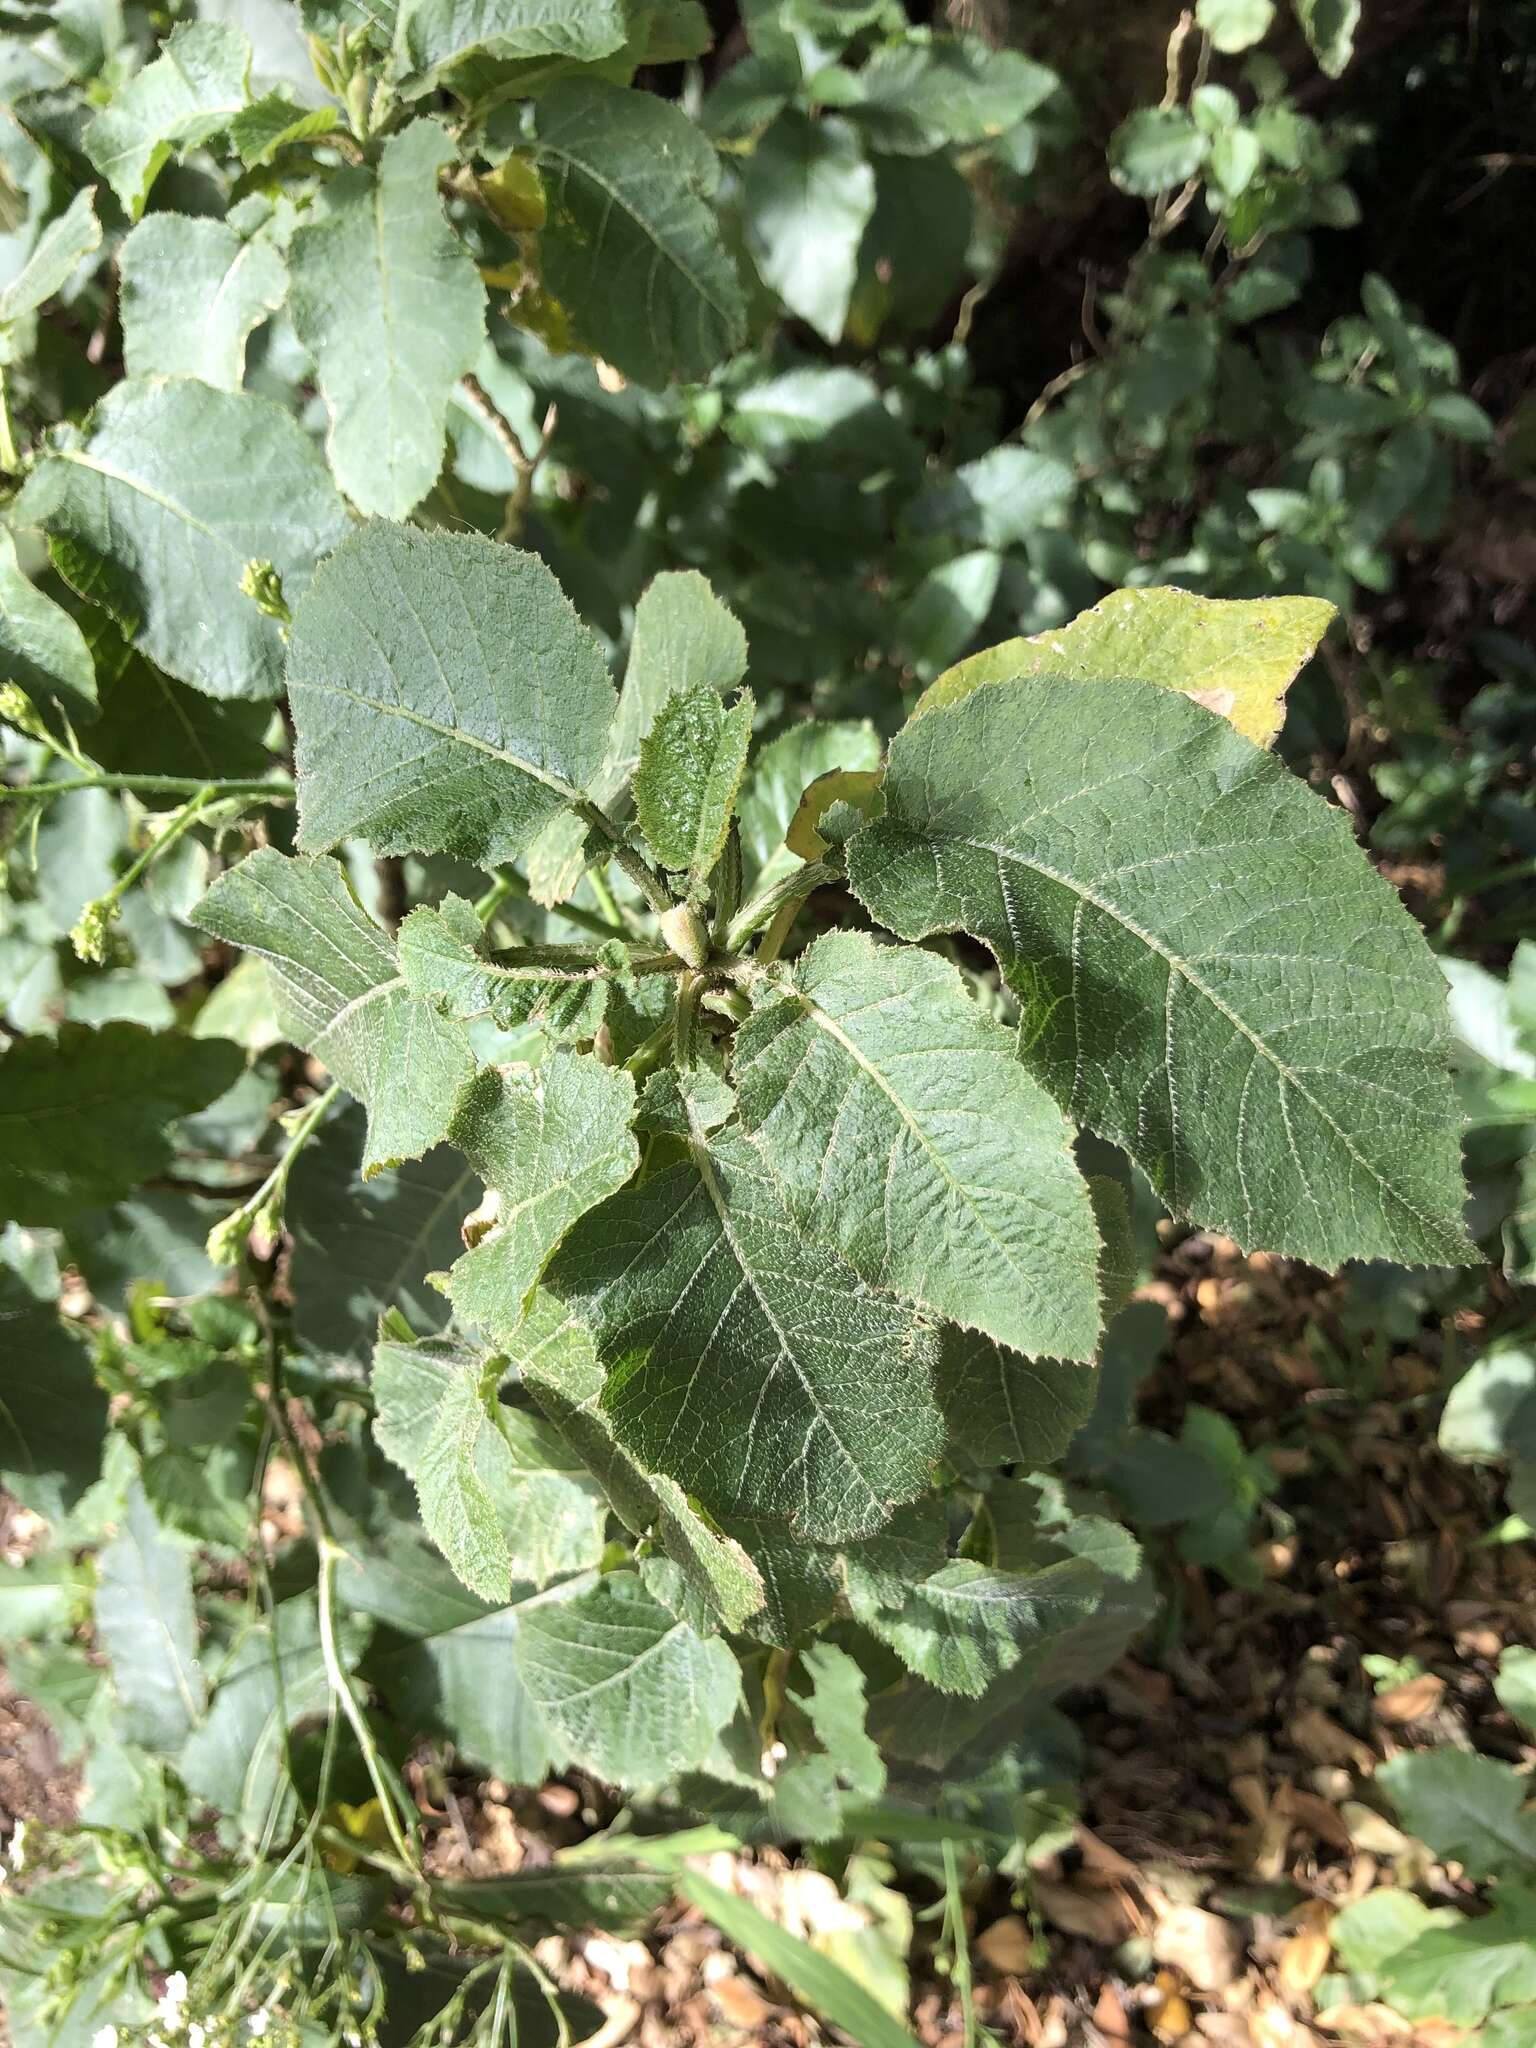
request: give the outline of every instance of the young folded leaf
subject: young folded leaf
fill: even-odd
[[[743,1123],[801,1231],[839,1251],[864,1279],[1024,1351],[1085,1360],[1093,1357],[1100,1326],[1096,1272],[1099,1244],[1089,1193],[1070,1153],[1070,1129],[1050,1098],[1016,1059],[1009,1033],[971,1000],[956,969],[934,955],[842,931],[817,940],[738,1034],[733,1066]]]
[[[650,849],[660,866],[683,875],[690,895],[700,894],[723,848],[746,766],[754,712],[752,693],[745,690],[728,710],[714,688],[704,685],[670,697],[641,744],[635,787],[636,811]]]
[[[909,724],[891,745],[884,816],[850,843],[849,878],[871,914],[907,939],[963,929],[988,943],[1022,1005],[1020,1054],[1069,1114],[1129,1150],[1173,1211],[1253,1245],[1335,1267],[1349,1257],[1458,1264],[1473,1256],[1461,1222],[1458,1120],[1448,1073],[1444,982],[1415,925],[1351,840],[1347,820],[1212,712],[1152,683],[1125,683],[1107,720],[1101,685],[1045,676],[986,686]]]

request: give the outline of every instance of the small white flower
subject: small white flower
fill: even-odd
[[[12,1870],[19,1872],[24,1868],[27,1825],[26,1819],[19,1819],[15,1824],[9,1847],[9,1859]]]
[[[118,2032],[115,2026],[110,2024],[100,2027],[92,2036],[91,2048],[118,2048]]]
[[[205,2040],[205,2028],[199,2023],[193,2022],[188,2025],[187,2034],[188,2048],[204,2048]]]
[[[270,2025],[270,2014],[264,2006],[246,2019],[246,2026],[249,2037],[253,2039],[259,2039],[267,2033]]]
[[[164,1990],[157,2002],[157,2015],[170,2031],[179,2031],[182,2025],[182,2008],[186,2001],[188,1990],[187,1978],[183,1972],[175,1971],[168,1978]]]

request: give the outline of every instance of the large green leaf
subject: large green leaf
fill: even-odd
[[[605,1378],[590,1332],[553,1295],[540,1291],[512,1349],[521,1378],[604,1489],[616,1515],[634,1535],[651,1537],[678,1567],[695,1601],[728,1628],[737,1628],[762,1605],[764,1581],[742,1545],[713,1527],[689,1500],[675,1480],[648,1470],[617,1442],[601,1401]]]
[[[587,78],[560,80],[538,101],[535,151],[549,191],[549,222],[540,239],[544,277],[585,345],[643,384],[700,378],[742,343],[746,320],[741,288],[710,202],[720,176],[713,148],[678,107],[651,94],[628,90]]]
[[[1504,1877],[1536,1880],[1536,1806],[1527,1806],[1528,1783],[1508,1764],[1468,1751],[1447,1748],[1399,1754],[1382,1767],[1377,1779],[1393,1801],[1404,1827],[1426,1843],[1439,1858],[1459,1861],[1474,1880]]]
[[[294,1297],[294,1327],[301,1343],[319,1353],[364,1359],[372,1349],[380,1316],[395,1307],[416,1330],[432,1331],[447,1319],[448,1305],[426,1276],[443,1270],[461,1250],[460,1223],[479,1198],[479,1180],[459,1155],[445,1144],[420,1158],[365,1180],[359,1168],[366,1134],[362,1112],[354,1110],[333,1119],[300,1154],[289,1183],[285,1219],[294,1241],[289,1275]]]
[[[745,768],[753,724],[754,700],[746,690],[728,710],[713,687],[706,683],[669,697],[641,745],[634,792],[638,819],[654,857],[662,867],[685,874],[690,893],[700,893],[723,849]]]
[[[982,1467],[1020,1464],[1029,1469],[1042,1469],[1062,1456],[1075,1433],[1093,1412],[1097,1375],[1083,1366],[1048,1357],[1032,1359],[1000,1345],[982,1333],[950,1325],[942,1333],[937,1383],[939,1398],[954,1438]]]
[[[128,375],[184,374],[233,391],[242,386],[247,341],[252,331],[283,303],[288,273],[274,242],[258,232],[245,239],[222,220],[158,212],[141,221],[124,241],[118,255],[124,362]]]
[[[978,144],[1014,129],[1058,88],[1055,74],[1014,50],[990,48],[981,38],[966,36],[878,46],[858,75],[861,90],[850,111],[877,150],[897,155],[922,155],[946,147]]]
[[[663,708],[675,696],[706,686],[721,694],[735,687],[747,672],[747,639],[738,619],[696,570],[659,574],[644,591],[636,607],[629,654],[604,777],[614,791],[628,783],[638,763],[640,748]]]
[[[326,563],[296,613],[288,664],[289,691],[297,730],[301,845],[319,851],[352,834],[366,835],[378,851],[444,851],[487,862],[514,856],[581,791],[602,760],[615,697],[600,651],[545,565],[535,557],[467,534],[423,533],[378,522],[364,528]]]
[[[620,50],[628,36],[623,0],[408,0],[399,13],[396,44],[414,92],[425,89],[445,69],[474,50],[501,62],[554,57],[591,64]]]
[[[274,565],[290,604],[303,592],[318,558],[336,546],[348,529],[347,515],[314,444],[293,417],[271,398],[215,389],[193,378],[126,379],[97,406],[83,435],[60,440],[33,471],[16,502],[14,517],[47,530],[60,567],[79,593],[111,610],[135,645],[168,674],[218,697],[272,697],[281,686],[283,642],[278,623],[241,591],[242,577],[252,560]]]
[[[350,1610],[378,1623],[363,1672],[398,1722],[413,1733],[445,1736],[465,1756],[513,1786],[537,1785],[567,1761],[522,1685],[513,1654],[525,1589],[514,1604],[496,1608],[479,1600],[456,1581],[445,1562],[401,1529],[391,1536],[383,1553],[370,1552],[338,1569],[338,1593]],[[534,1600],[565,1598],[566,1589],[556,1588]]]
[[[369,1113],[363,1176],[426,1152],[446,1135],[457,1098],[475,1067],[465,1028],[409,994],[389,940],[357,905],[340,866],[332,860],[290,857],[265,847],[219,877],[196,907],[195,918],[202,928],[263,958],[269,969],[275,1014],[283,1036],[317,1057]]]
[[[1177,690],[1228,719],[1238,731],[1262,746],[1274,742],[1283,718],[1285,693],[1322,638],[1336,610],[1320,598],[1281,597],[1258,600],[1218,600],[1166,587],[1117,591],[1067,625],[1028,639],[1012,639],[969,658],[937,679],[919,701],[913,716],[959,701],[980,685],[1035,674],[1059,675],[1112,686],[1133,678]]]
[[[776,995],[741,1028],[733,1061],[743,1123],[802,1231],[840,1251],[863,1278],[1023,1351],[1091,1359],[1100,1328],[1096,1272],[1099,1245],[1088,1190],[1071,1156],[1069,1127],[1048,1095],[1017,1061],[1009,1033],[972,1000],[955,968],[934,955],[849,932],[828,934],[811,945]]]
[[[1523,2027],[1504,2036],[1512,2048],[1529,2047],[1536,2018],[1536,1891],[1531,1884],[1512,1884],[1500,1888],[1487,1915],[1458,1917],[1452,1924],[1427,1927],[1383,1961],[1378,1978],[1381,1999],[1409,2019],[1441,2017],[1461,2028],[1475,2029],[1496,2007],[1517,2006],[1527,2010],[1509,2016]],[[1492,2031],[1468,2036],[1491,2044]]]
[[[1448,1075],[1444,983],[1415,926],[1351,841],[1347,821],[1213,713],[1156,684],[1124,684],[1106,721],[1101,685],[1043,676],[985,687],[910,724],[893,744],[884,789],[887,813],[850,842],[850,878],[871,913],[907,939],[963,928],[991,946],[1022,1005],[1021,1054],[1071,1116],[1127,1148],[1172,1210],[1240,1240],[1332,1267],[1349,1257],[1464,1263],[1457,1119]]]
[[[869,1571],[855,1551],[846,1562],[849,1596],[857,1617],[896,1651],[908,1667],[942,1691],[980,1698],[991,1682],[1013,1668],[1028,1651],[1036,1652],[1089,1616],[1102,1598],[1105,1578],[1095,1566],[1082,1558],[1067,1559],[1033,1572],[999,1571],[965,1559],[950,1560],[926,1576],[897,1588],[884,1570]]]
[[[174,150],[177,154],[209,141],[245,106],[252,45],[242,31],[218,21],[183,23],[173,29],[156,58],[120,86],[84,131],[83,148],[131,217],[137,220],[153,181]]]
[[[90,1352],[76,1329],[59,1316],[55,1289],[0,1258],[0,1483],[26,1506],[49,1522],[60,1523],[99,1474],[108,1423],[108,1402],[92,1371]]]
[[[375,172],[357,167],[328,182],[316,209],[295,234],[290,247],[291,311],[297,335],[315,358],[321,392],[332,418],[328,446],[332,468],[344,492],[364,512],[404,518],[434,484],[442,464],[449,399],[460,377],[473,367],[484,340],[485,294],[472,255],[445,221],[437,187],[439,169],[456,156],[455,146],[436,122],[421,119],[388,140]]]
[[[104,611],[82,605],[78,621],[94,664],[99,709],[87,735],[89,757],[108,772],[201,777],[208,780],[258,775],[269,766],[270,756],[263,739],[271,717],[271,705],[241,700],[220,701],[168,677],[126,640],[115,622]]]
[[[496,1397],[501,1367],[467,1346],[440,1338],[409,1344],[385,1337],[374,1355],[375,1434],[381,1449],[415,1481],[424,1526],[466,1587],[486,1600],[506,1603],[516,1581],[541,1586],[552,1578],[595,1566],[602,1555],[604,1510],[599,1495],[555,1428],[538,1417],[504,1407]]]
[[[13,1043],[0,1060],[0,1219],[36,1225],[59,1223],[81,1209],[104,1206],[166,1169],[172,1154],[165,1126],[213,1102],[236,1082],[244,1065],[238,1048],[222,1040],[192,1040],[176,1032],[158,1034],[138,1024],[114,1021],[94,1030],[78,1024],[63,1024],[55,1040],[30,1036]]]
[[[517,1065],[485,1070],[464,1094],[451,1131],[452,1142],[463,1151],[499,1202],[494,1226],[453,1266],[448,1289],[458,1316],[503,1343],[515,1333],[544,1268],[563,1237],[580,1216],[623,1186],[639,1164],[639,1150],[631,1130],[635,1100],[634,1079],[622,1068],[604,1065],[590,1056],[559,1048],[539,1067]]]
[[[894,1503],[922,1491],[943,1438],[930,1386],[934,1340],[898,1303],[864,1286],[836,1254],[805,1239],[791,1221],[751,1148],[734,1127],[693,1143],[689,1159],[612,1197],[578,1224],[551,1268],[551,1286],[592,1323],[610,1377],[603,1401],[619,1440],[650,1468],[668,1473],[717,1513],[788,1519],[801,1537],[831,1541],[878,1528]]]
[[[724,1641],[704,1638],[652,1598],[633,1575],[613,1572],[578,1597],[524,1612],[515,1657],[519,1675],[542,1715],[578,1762],[606,1780],[625,1785],[654,1785],[699,1765],[740,1700],[740,1670]]]
[[[61,738],[64,734],[64,721],[77,722],[93,720],[97,712],[97,684],[91,652],[75,620],[22,574],[13,537],[8,530],[0,530],[0,684],[18,687]]]
[[[875,177],[853,129],[837,118],[814,121],[796,109],[781,115],[759,141],[746,166],[743,197],[748,245],[764,279],[790,309],[832,344],[841,339],[856,280],[859,243],[876,207]]]
[[[198,1629],[191,1582],[190,1546],[160,1528],[142,1487],[136,1481],[129,1491],[125,1518],[117,1536],[98,1553],[95,1622],[97,1641],[108,1658],[122,1739],[160,1753],[174,1754],[201,1719],[206,1703],[206,1688],[198,1656]]]

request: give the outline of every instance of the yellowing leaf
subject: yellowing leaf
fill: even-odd
[[[1027,639],[1015,638],[971,657],[939,676],[918,702],[913,718],[962,699],[977,687],[1038,673],[1096,682],[1148,681],[1184,694],[1227,719],[1244,736],[1265,747],[1272,744],[1281,726],[1285,693],[1320,642],[1334,615],[1334,607],[1322,599],[1295,597],[1237,601],[1205,598],[1173,587],[1117,591],[1066,626]]]

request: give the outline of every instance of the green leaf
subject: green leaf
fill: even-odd
[[[1071,497],[1078,487],[1070,467],[1038,451],[1004,445],[929,482],[912,506],[908,516],[915,531],[925,536],[933,534],[994,549],[1016,545],[1045,523],[1046,516]],[[963,674],[985,656],[976,656],[952,673]],[[1009,673],[1022,673],[1035,665],[1026,655],[1021,667]],[[926,703],[942,685],[942,677],[919,703]],[[1027,646],[1031,643],[1011,642],[1007,647]]]
[[[65,211],[45,227],[22,268],[0,291],[0,329],[38,308],[62,290],[82,261],[100,247],[103,231],[94,211],[95,187],[79,191]]]
[[[483,1070],[463,1096],[450,1135],[498,1199],[497,1218],[488,1233],[458,1260],[449,1277],[449,1292],[458,1316],[504,1344],[515,1334],[549,1258],[578,1218],[623,1186],[639,1165],[639,1150],[631,1130],[635,1106],[634,1080],[624,1069],[605,1065],[590,1056],[559,1048],[539,1067],[517,1065]]]
[[[321,1060],[337,1081],[368,1110],[368,1132],[362,1168],[365,1179],[403,1159],[418,1158],[445,1137],[459,1094],[476,1067],[465,1029],[409,993],[390,942],[357,905],[340,866],[332,860],[290,857],[265,847],[219,877],[195,909],[195,920],[203,929],[264,959],[269,969],[275,1014],[283,1036]]]
[[[1404,1827],[1430,1847],[1437,1857],[1461,1862],[1472,1879],[1529,1878],[1536,1874],[1536,1807],[1527,1808],[1528,1782],[1509,1765],[1471,1752],[1448,1748],[1399,1754],[1380,1769],[1377,1780],[1393,1801]]]
[[[1504,1649],[1500,1657],[1497,1677],[1494,1682],[1495,1695],[1503,1709],[1525,1729],[1536,1732],[1536,1649],[1513,1645]]]
[[[62,607],[36,588],[21,571],[13,538],[9,530],[0,530],[0,684],[17,686],[60,738],[65,737],[66,725],[93,720],[97,714],[97,683],[91,652],[77,623]]]
[[[300,106],[278,91],[269,92],[237,114],[229,124],[229,139],[234,150],[247,170],[270,165],[281,148],[327,134],[337,128],[341,119],[335,106],[330,104],[312,108]]]
[[[840,2028],[863,2048],[914,2048],[915,2037],[846,1970],[796,1935],[760,1914],[755,1907],[690,1870],[678,1880],[678,1892],[718,1927],[733,1944],[759,1960],[769,1974],[782,1979],[811,2010]]]
[[[246,346],[250,333],[282,304],[288,286],[284,260],[270,240],[258,233],[245,240],[223,221],[158,212],[141,221],[120,246],[120,310],[125,368],[132,377],[159,373],[190,376],[234,392],[243,382]]]
[[[269,766],[270,756],[263,737],[271,715],[271,705],[235,701],[223,703],[166,676],[126,641],[107,613],[82,606],[81,628],[94,665],[99,709],[88,735],[90,758],[107,772],[161,774],[215,779],[258,775]]]
[[[466,1757],[513,1786],[535,1786],[566,1762],[519,1679],[513,1652],[526,1597],[500,1609],[479,1601],[456,1581],[446,1563],[399,1529],[388,1539],[385,1551],[343,1561],[337,1572],[338,1593],[350,1610],[380,1623],[362,1671],[397,1721],[413,1733],[445,1736]],[[568,1597],[565,1587],[532,1599]]]
[[[497,1399],[500,1360],[487,1362],[479,1351],[452,1340],[428,1338],[412,1346],[384,1337],[374,1353],[375,1437],[387,1456],[416,1482],[425,1530],[469,1589],[488,1601],[505,1602],[518,1582],[541,1587],[551,1579],[597,1566],[603,1552],[605,1507],[594,1485],[556,1428],[536,1414],[508,1407]]]
[[[83,438],[62,441],[47,453],[28,479],[13,509],[17,523],[41,525],[50,535],[56,562],[79,594],[109,609],[137,648],[168,674],[216,697],[272,697],[281,686],[283,646],[279,625],[241,591],[246,565],[254,559],[274,565],[290,604],[304,591],[317,558],[337,545],[348,528],[347,515],[314,445],[297,421],[272,399],[217,389],[187,377],[123,381],[96,407]]]
[[[1110,139],[1108,158],[1111,179],[1122,191],[1150,198],[1184,183],[1200,170],[1211,145],[1185,108],[1140,108],[1118,127]]]
[[[107,1398],[96,1382],[89,1352],[76,1328],[61,1319],[53,1289],[39,1290],[10,1262],[0,1257],[0,1485],[49,1523],[59,1524],[100,1474],[103,1442],[108,1428]]]
[[[555,1039],[590,1040],[603,1021],[609,984],[635,965],[675,973],[677,959],[662,947],[634,957],[621,942],[606,943],[597,955],[582,946],[517,946],[498,958],[491,957],[486,931],[471,902],[449,894],[436,909],[420,905],[402,921],[398,941],[401,966],[412,993],[435,1004],[446,1016],[467,1019],[488,1015],[503,1032],[534,1022]]]
[[[624,1862],[617,1853],[610,1864],[562,1863],[558,1858],[542,1867],[522,1870],[513,1875],[440,1886],[439,1895],[452,1910],[481,1921],[502,1921],[520,1928],[551,1927],[587,1933],[595,1930],[633,1935],[643,1934],[646,1924],[671,1901],[674,1888],[672,1874]]]
[[[139,1483],[130,1488],[122,1530],[98,1553],[95,1625],[98,1644],[108,1659],[122,1738],[161,1755],[174,1755],[203,1716],[207,1693],[198,1656],[198,1630],[192,1590],[190,1546],[160,1528]]]
[[[1443,1408],[1438,1435],[1439,1446],[1448,1456],[1473,1462],[1488,1462],[1506,1459],[1536,1458],[1536,1348],[1500,1341],[1474,1362],[1452,1389]]]
[[[537,102],[535,155],[549,189],[550,221],[540,240],[545,284],[563,306],[580,341],[628,376],[648,385],[701,377],[744,340],[745,310],[739,282],[710,204],[720,176],[713,148],[678,108],[648,93],[626,90],[589,77],[560,80]]]
[[[1072,1117],[1128,1149],[1172,1210],[1241,1241],[1332,1267],[1347,1258],[1464,1263],[1457,1123],[1447,1072],[1443,981],[1415,926],[1351,841],[1347,821],[1211,712],[1153,684],[1124,685],[1113,722],[1102,719],[1098,685],[1044,676],[984,688],[909,725],[891,746],[884,816],[850,842],[850,879],[871,913],[907,939],[962,928],[988,943],[1022,1004],[1021,1055]]]
[[[877,770],[881,753],[880,742],[869,723],[805,721],[784,731],[758,753],[746,782],[739,813],[743,848],[760,888],[793,871],[799,862],[785,844],[785,835],[796,814],[804,791],[820,777],[839,769],[859,773]]]
[[[875,179],[855,132],[845,121],[830,117],[814,122],[796,109],[783,113],[760,139],[744,170],[743,191],[747,243],[764,281],[792,311],[831,344],[841,340],[856,281],[859,243],[876,207]]]
[[[447,1304],[426,1277],[448,1266],[461,1250],[460,1222],[479,1197],[479,1181],[459,1155],[442,1145],[420,1159],[365,1180],[359,1166],[364,1140],[363,1114],[351,1111],[330,1121],[299,1155],[289,1185],[284,1219],[293,1237],[290,1277],[294,1300],[294,1329],[301,1344],[321,1356],[368,1357],[382,1313],[397,1308],[415,1329],[431,1331],[447,1319]]]
[[[864,1279],[1024,1351],[1091,1359],[1101,1327],[1096,1277],[1098,1238],[1088,1192],[1070,1153],[1070,1130],[1051,1099],[1017,1061],[1009,1034],[971,999],[957,970],[936,956],[846,932],[821,937],[804,954],[782,996],[768,1001],[740,1030],[732,1063],[743,1123],[801,1231],[840,1252]]]
[[[623,48],[628,33],[622,0],[407,0],[400,13],[396,34],[413,95],[436,81],[442,71],[473,50],[501,62],[553,57],[592,64]]]
[[[1429,1927],[1385,1960],[1378,1977],[1383,2000],[1410,2020],[1441,2015],[1459,2027],[1475,2028],[1497,2007],[1527,2005],[1536,1999],[1536,1889],[1524,1884],[1501,1887],[1487,1915],[1460,1918],[1454,1925]]]
[[[0,1220],[13,1219],[32,1226],[62,1222],[81,1209],[105,1206],[166,1169],[172,1156],[165,1126],[211,1103],[233,1085],[244,1067],[238,1048],[219,1040],[194,1041],[178,1033],[157,1034],[137,1024],[116,1022],[94,1030],[75,1024],[62,1025],[55,1040],[32,1036],[15,1041],[0,1059]]]
[[[603,1487],[616,1515],[634,1535],[652,1537],[679,1568],[693,1597],[728,1628],[736,1629],[763,1603],[764,1581],[741,1545],[709,1524],[673,1479],[648,1471],[618,1443],[601,1405],[605,1375],[589,1333],[552,1294],[540,1292],[512,1350],[523,1381]]]
[[[962,699],[979,686],[1039,673],[1116,686],[1134,678],[1178,691],[1224,717],[1247,738],[1264,747],[1273,744],[1283,719],[1285,693],[1301,668],[1311,658],[1336,613],[1331,603],[1304,597],[1239,600],[1208,599],[1171,587],[1116,591],[1063,628],[1027,639],[1012,640],[973,656],[937,679],[918,701],[913,717]]]
[[[729,710],[709,683],[669,697],[642,743],[634,794],[640,826],[659,865],[686,874],[689,893],[700,894],[722,852],[746,766],[755,708],[751,691],[744,690]]]
[[[523,852],[541,827],[578,796],[601,763],[615,695],[600,651],[545,565],[535,557],[467,534],[423,533],[378,522],[363,528],[325,564],[296,611],[288,663],[289,692],[297,731],[301,847],[318,851],[356,833],[381,852],[442,851],[490,864]]]
[[[863,1799],[879,1799],[886,1787],[886,1769],[878,1749],[866,1731],[865,1675],[855,1658],[831,1642],[815,1643],[801,1652],[800,1664],[812,1683],[809,1695],[793,1694],[806,1713],[818,1740],[850,1790]]]
[[[328,453],[338,484],[362,511],[403,519],[432,487],[442,466],[449,399],[460,377],[473,368],[484,342],[485,293],[471,253],[445,221],[437,187],[438,171],[458,153],[438,123],[421,119],[386,142],[376,172],[361,167],[344,171],[325,185],[320,202],[294,236],[289,250],[292,319],[300,341],[314,355],[321,392],[331,417]]]
[[[628,662],[613,731],[604,787],[616,791],[627,784],[638,765],[641,745],[653,728],[659,714],[672,698],[706,688],[722,695],[738,685],[747,671],[748,650],[745,632],[735,615],[715,594],[704,577],[695,571],[667,572],[653,578],[637,604]]]
[[[991,1468],[1014,1463],[1036,1471],[1056,1462],[1094,1408],[1097,1375],[1083,1366],[1048,1357],[1031,1359],[1000,1345],[980,1332],[949,1326],[942,1331],[937,1383],[938,1397],[955,1441],[981,1466]]]
[[[1353,54],[1355,37],[1362,15],[1362,0],[1293,0],[1294,10],[1307,41],[1322,70],[1330,77],[1338,78],[1347,67]]]
[[[172,153],[182,154],[216,136],[246,104],[252,45],[242,32],[221,22],[203,21],[175,26],[155,60],[121,85],[84,131],[83,148],[132,219],[138,219],[151,185]]]
[[[274,1611],[274,1626],[262,1620],[243,1633],[215,1690],[205,1720],[189,1735],[176,1767],[189,1792],[215,1809],[248,1842],[272,1839],[269,1828],[282,1832],[296,1799],[284,1759],[286,1733],[304,1719],[323,1710],[330,1696],[314,1597],[300,1596],[282,1601]],[[355,1662],[366,1633],[349,1617],[338,1644],[344,1668]]]
[[[523,1616],[516,1649],[517,1671],[543,1716],[577,1762],[609,1782],[634,1786],[654,1785],[698,1766],[740,1701],[740,1675],[734,1655],[720,1638],[705,1639],[654,1600],[631,1574],[614,1572],[576,1598],[531,1610]]]
[[[1225,55],[1238,54],[1263,40],[1273,24],[1275,13],[1274,0],[1197,0],[1195,15],[1197,25],[1210,37],[1214,49]]]
[[[941,148],[972,146],[1001,136],[1035,112],[1059,85],[1055,74],[1014,50],[991,48],[978,36],[936,38],[928,42],[892,43],[876,48],[858,75],[861,91],[850,110],[874,149],[896,155],[925,155]]]
[[[892,1599],[890,1587],[868,1577],[856,1554],[847,1563],[849,1596],[856,1616],[899,1655],[909,1668],[945,1692],[980,1698],[989,1684],[1020,1661],[1020,1657],[1085,1619],[1098,1604],[1105,1583],[1099,1570],[1084,1559],[1068,1559],[1031,1574],[996,1571],[965,1559],[952,1560],[918,1582],[902,1587],[900,1599]]]
[[[805,1240],[792,1224],[750,1147],[733,1126],[692,1144],[690,1159],[614,1196],[577,1225],[551,1269],[551,1286],[591,1323],[610,1375],[603,1401],[618,1439],[649,1467],[668,1473],[720,1514],[788,1520],[802,1539],[831,1541],[876,1529],[896,1502],[922,1491],[943,1438],[929,1383],[935,1343],[899,1304],[865,1287],[836,1255]]]

